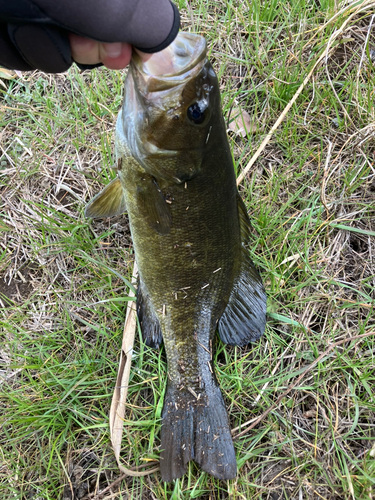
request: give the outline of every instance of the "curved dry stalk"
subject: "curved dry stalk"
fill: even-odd
[[[111,405],[109,419],[111,440],[118,467],[123,474],[136,477],[145,476],[160,470],[158,466],[144,471],[137,470],[140,468],[129,469],[120,464],[120,456],[127,397],[129,382],[133,349],[136,327],[136,304],[134,300],[128,301],[123,337],[119,367],[116,383]],[[137,282],[138,271],[136,261],[133,268],[132,283],[135,286]],[[129,297],[135,297],[134,293],[130,288],[129,293]]]

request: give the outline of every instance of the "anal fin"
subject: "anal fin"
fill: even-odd
[[[246,246],[248,244],[250,235],[250,222],[248,218],[245,206],[238,195],[238,209],[239,213],[242,245],[241,252],[241,262],[239,271],[235,279],[228,303],[218,323],[218,329],[219,335],[222,341],[230,345],[242,346],[259,339],[264,333],[266,321],[266,293],[261,278],[249,256]]]
[[[138,280],[137,295],[137,303],[136,301],[137,314],[141,329],[143,339],[146,345],[153,348],[158,348],[161,344],[163,340],[160,324],[150,300],[150,298],[145,287],[142,283],[141,279]]]

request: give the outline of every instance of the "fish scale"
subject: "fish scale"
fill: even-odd
[[[239,228],[229,223],[230,219],[224,214],[230,209],[216,200],[206,207],[207,191],[211,192],[212,180],[211,175],[207,175],[207,182],[203,182],[201,177],[188,181],[186,185],[170,185],[164,187],[172,196],[173,201],[170,206],[173,223],[169,235],[159,235],[144,219],[137,217],[139,208],[132,194],[140,181],[134,175],[134,165],[132,161],[123,167],[121,174],[127,182],[127,190],[130,199],[125,198],[132,227],[133,239],[140,275],[146,279],[148,292],[153,298],[153,304],[160,321],[169,367],[169,378],[187,387],[194,385],[199,376],[206,379],[211,373],[207,365],[210,357],[194,338],[194,333],[200,331],[199,343],[209,350],[216,328],[216,323],[225,306],[223,300],[219,304],[215,297],[226,287],[226,302],[229,297],[229,285],[231,281],[232,265],[228,265],[228,257],[234,257],[232,241],[239,238]],[[189,286],[187,297],[176,299],[174,293]],[[185,359],[188,367],[183,373],[178,367],[179,359]],[[219,231],[214,228],[222,211],[223,223]],[[168,287],[161,288],[159,283],[168,283]],[[149,259],[150,255],[158,255],[158,259]],[[201,374],[201,366],[204,367],[205,374]],[[202,221],[202,209],[206,213]],[[220,267],[222,271],[214,273]]]

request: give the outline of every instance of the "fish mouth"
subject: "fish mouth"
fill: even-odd
[[[139,55],[134,50],[125,86],[125,96],[122,115],[123,130],[133,154],[143,166],[152,159],[158,161],[167,158],[177,158],[181,152],[187,151],[185,146],[172,147],[168,149],[159,145],[153,138],[153,125],[151,124],[153,117],[162,117],[171,110],[178,110],[181,106],[181,98],[186,85],[200,73],[207,61],[207,48],[206,41],[202,36],[190,33],[179,33],[175,40],[164,50],[152,55],[147,61],[143,61]],[[202,148],[189,148],[192,154],[198,156]]]
[[[207,47],[205,39],[201,36],[196,34],[180,32],[173,42],[165,49],[152,55],[145,63],[135,51],[134,51],[131,66],[132,72],[136,79],[139,89],[143,94],[147,94],[151,92],[158,92],[182,85],[195,74],[197,74],[205,63],[206,57]]]

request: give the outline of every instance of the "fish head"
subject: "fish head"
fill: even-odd
[[[144,168],[155,176],[167,179],[174,178],[176,182],[181,183],[193,178],[199,173],[207,146],[213,122],[222,119],[220,104],[220,95],[217,77],[207,58],[207,49],[205,39],[201,36],[189,33],[180,33],[169,47],[158,53],[153,54],[145,63],[135,52],[125,84],[125,96],[122,114],[122,127],[131,152]]]

